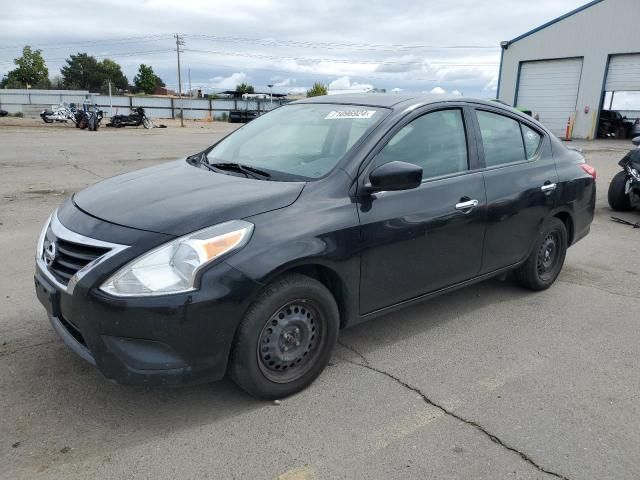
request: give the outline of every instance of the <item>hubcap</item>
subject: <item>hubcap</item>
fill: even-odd
[[[549,233],[542,243],[538,251],[537,266],[537,270],[540,277],[544,278],[553,274],[557,265],[558,255],[558,247],[559,243],[557,235],[554,233]]]
[[[298,300],[287,304],[276,311],[267,322],[259,338],[258,347],[259,364],[262,371],[267,377],[276,382],[290,382],[302,376],[311,366],[321,340],[321,334],[322,322],[317,309],[307,301]]]

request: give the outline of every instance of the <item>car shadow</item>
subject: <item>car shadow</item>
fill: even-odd
[[[121,386],[106,380],[96,369],[79,359],[54,337],[52,331],[50,340],[37,349],[37,356],[26,350],[3,358],[11,375],[2,377],[3,390],[11,393],[6,395],[7,415],[19,420],[11,423],[6,433],[7,440],[30,446],[31,452],[42,464],[53,464],[62,460],[49,449],[52,442],[58,448],[65,448],[68,442],[76,442],[68,447],[85,451],[109,451],[143,443],[157,436],[163,436],[196,427],[232,430],[235,416],[262,415],[261,409],[271,409],[274,403],[254,399],[226,379],[215,383],[182,388],[150,388]],[[342,331],[340,336],[341,342],[356,346],[361,355],[372,356],[380,349],[388,349],[415,336],[424,334],[447,322],[466,322],[474,320],[468,313],[485,306],[535,295],[512,284],[494,280],[471,286]],[[322,394],[322,388],[311,388],[294,399],[303,403]],[[333,367],[343,364],[347,353],[342,346],[332,360]],[[278,411],[269,410],[268,415],[279,415]]]

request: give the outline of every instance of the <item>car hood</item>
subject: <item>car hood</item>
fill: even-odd
[[[304,187],[304,182],[283,182],[258,180],[213,172],[192,166],[183,159],[118,176],[98,183],[74,195],[73,200],[76,206],[88,214],[104,221],[128,227],[177,236],[183,235],[218,223],[247,217],[288,206],[296,200]]]

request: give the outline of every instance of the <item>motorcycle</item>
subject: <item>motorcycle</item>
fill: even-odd
[[[62,122],[66,123],[70,120],[77,124],[77,117],[78,111],[73,107],[71,107],[66,104],[62,104],[55,107],[51,110],[43,110],[40,115],[40,116],[45,123]]]
[[[111,127],[119,128],[127,126],[133,126],[137,127],[143,125],[146,130],[153,127],[151,120],[147,117],[145,111],[143,107],[136,107],[130,114],[126,115],[116,115],[111,118],[111,123],[106,126],[113,126]]]
[[[88,109],[79,111],[76,124],[76,127],[83,129],[87,128],[90,131],[97,131],[103,118],[103,111],[99,109],[97,105],[94,105],[93,109]]]
[[[608,202],[612,209],[619,211],[628,211],[640,203],[640,137],[636,137],[631,141],[636,148],[629,151],[618,164],[623,170],[615,175],[609,186],[608,193]]]

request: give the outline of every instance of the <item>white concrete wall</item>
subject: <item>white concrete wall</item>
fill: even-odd
[[[610,54],[631,53],[640,53],[640,0],[605,0],[592,6],[509,45],[503,53],[499,99],[514,105],[519,64],[524,61],[574,57],[584,57],[581,82],[577,103],[577,110],[573,132],[574,138],[593,138],[608,57]],[[586,105],[591,109],[588,114],[583,113]]]

